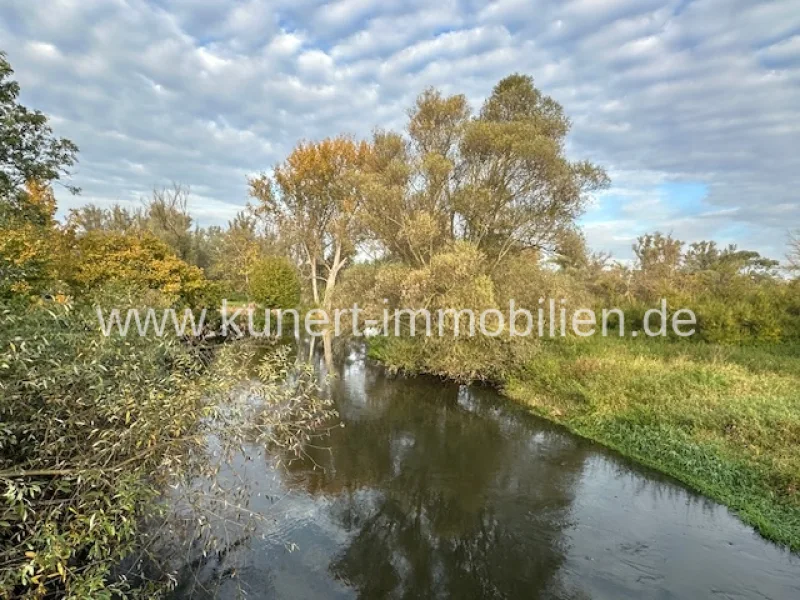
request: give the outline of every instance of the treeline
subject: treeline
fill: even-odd
[[[250,207],[241,211],[224,227],[217,226],[201,227],[195,224],[189,209],[190,189],[177,184],[168,187],[154,190],[152,197],[143,199],[139,208],[131,209],[116,205],[107,208],[90,205],[71,210],[64,227],[89,246],[105,239],[157,239],[168,247],[172,254],[184,262],[199,268],[220,296],[238,300],[255,300],[268,305],[277,302],[263,286],[279,270],[294,269],[286,258],[287,252],[280,239]],[[284,297],[278,291],[278,307],[287,304],[293,306],[298,303],[297,293],[290,290],[289,297]],[[297,288],[296,275],[283,280],[283,287]]]
[[[156,289],[170,296],[172,301],[185,305],[216,308],[222,296],[234,300],[253,300],[270,307],[296,306],[299,302],[299,283],[294,265],[280,248],[277,236],[264,231],[259,218],[250,211],[242,211],[224,228],[215,226],[204,228],[195,226],[188,210],[188,190],[178,185],[156,190],[150,198],[142,199],[142,207],[132,210],[117,205],[107,208],[88,205],[71,211],[64,224],[55,219],[55,201],[51,188],[29,181],[22,186],[27,214],[7,215],[5,233],[1,242],[4,256],[18,255],[3,264],[4,278],[0,293],[7,298],[84,296],[96,289],[114,282],[124,286],[135,285],[145,289]]]
[[[345,136],[301,144],[274,170],[250,181],[254,210],[276,233],[302,270],[313,303],[328,308],[364,304],[378,318],[382,308],[506,309],[511,298],[520,306],[536,311],[540,298],[565,299],[569,308],[621,308],[630,328],[640,329],[645,311],[665,299],[671,309],[692,308],[698,319],[695,341],[718,343],[764,343],[797,341],[800,334],[800,309],[797,279],[798,243],[795,237],[790,244],[788,269],[754,251],[702,241],[688,245],[661,232],[641,236],[633,247],[636,261],[628,265],[588,250],[577,222],[591,194],[609,185],[604,169],[588,162],[568,160],[564,149],[570,123],[561,106],[536,88],[529,76],[513,75],[500,81],[477,112],[472,111],[463,95],[446,96],[433,89],[422,93],[410,111],[405,132],[377,130],[370,141],[357,141]],[[496,378],[527,353],[530,341],[512,341],[505,335],[493,340],[387,340],[395,365],[462,378]]]

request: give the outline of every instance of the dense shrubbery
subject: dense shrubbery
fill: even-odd
[[[403,313],[398,323],[390,322],[390,336],[372,348],[372,356],[382,358],[391,368],[426,372],[465,381],[479,379],[499,380],[516,362],[523,359],[531,340],[511,339],[506,330],[496,337],[478,335],[470,338],[470,320],[452,311],[471,310],[477,317],[482,311],[500,306],[495,295],[495,285],[489,276],[486,257],[471,244],[458,241],[432,257],[428,265],[412,267],[392,263],[354,268],[348,272],[337,295],[337,303],[348,307],[355,303],[365,310],[366,318],[383,323],[383,309],[427,309],[432,317],[430,325],[433,336],[424,335],[428,324],[422,316]],[[499,330],[497,320],[489,317],[486,322],[487,330]],[[445,310],[441,324],[443,335],[439,337],[437,313]],[[413,320],[415,336],[409,335]],[[478,331],[479,323],[474,321],[474,330]],[[459,334],[454,336],[457,325]]]
[[[241,448],[244,441],[279,446],[287,457],[301,453],[307,440],[333,415],[328,401],[316,394],[318,377],[308,370],[295,370],[293,356],[270,347],[256,347],[243,342],[214,348],[187,344],[173,337],[103,336],[98,330],[95,312],[87,305],[70,306],[48,301],[23,308],[0,308],[0,485],[0,597],[97,599],[127,596],[153,598],[166,589],[175,570],[186,566],[187,542],[199,556],[230,541],[209,528],[209,513],[216,519],[227,506],[238,531],[245,527],[237,510],[241,488],[228,489],[214,480],[223,457]],[[129,287],[113,286],[114,292],[98,290],[90,300],[120,306],[169,306],[168,298],[149,289],[140,297]],[[138,560],[128,563],[131,572],[119,567],[132,552],[153,564],[148,572]],[[214,436],[217,454],[212,461],[207,452],[208,436]],[[231,387],[248,382],[247,394],[230,394]],[[255,374],[250,370],[257,350],[261,356]],[[166,486],[171,485],[170,502],[164,502]],[[198,489],[195,477],[209,485]],[[182,537],[187,521],[193,525]],[[170,512],[182,505],[180,515]]]
[[[631,268],[608,264],[584,254],[583,260],[566,262],[558,253],[546,260],[538,250],[511,255],[492,268],[485,255],[472,245],[462,242],[431,257],[429,264],[419,268],[395,261],[360,266],[347,272],[336,301],[343,307],[356,301],[370,309],[372,318],[380,320],[382,308],[426,308],[433,312],[440,308],[470,308],[476,312],[493,307],[507,315],[510,301],[535,313],[552,298],[569,311],[590,307],[600,316],[602,309],[620,308],[624,314],[626,337],[633,331],[642,331],[646,312],[666,300],[668,321],[677,309],[689,308],[697,315],[696,334],[681,341],[688,343],[749,344],[800,342],[800,282],[790,281],[770,269],[750,270],[754,262],[763,260],[751,253],[738,253],[737,260],[721,261],[701,271],[693,270],[690,256],[681,253],[677,242],[673,268],[656,259],[655,265],[642,262]],[[379,342],[374,352],[393,367],[434,373],[459,379],[487,379],[497,381],[525,363],[535,340],[509,336],[508,325],[497,338],[475,337],[453,336],[452,324],[445,326],[445,337],[404,336]],[[651,331],[661,329],[658,315],[649,319]],[[618,320],[613,315],[609,324],[617,330]],[[668,326],[667,337],[678,340]],[[425,323],[416,321],[418,332]]]
[[[206,365],[203,353],[174,339],[104,337],[99,333],[93,311],[49,302],[23,310],[3,308],[0,317],[0,457],[0,477],[4,498],[0,513],[0,596],[42,597],[58,592],[76,598],[109,597],[118,586],[109,587],[109,570],[132,549],[140,519],[152,507],[147,504],[186,460],[187,446],[194,442],[200,418],[209,410],[211,377],[201,377]],[[107,298],[107,302],[124,303],[121,298]]]
[[[278,256],[268,256],[255,261],[250,268],[248,281],[249,282],[249,298],[269,309],[286,309],[296,307],[300,301],[300,284],[295,267],[287,258]]]
[[[202,270],[179,259],[167,245],[150,234],[128,235],[113,232],[91,232],[80,237],[75,241],[74,258],[64,278],[77,295],[83,295],[111,282],[160,291],[170,302],[194,306],[215,306],[219,295],[217,288],[205,278]]]

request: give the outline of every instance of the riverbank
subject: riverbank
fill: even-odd
[[[730,508],[767,538],[800,552],[800,399],[800,346],[737,347],[599,338],[584,340],[561,340],[543,343],[523,368],[515,370],[501,385],[508,396],[530,407],[534,412],[641,463],[673,477]],[[393,359],[383,347],[372,355],[390,365]]]

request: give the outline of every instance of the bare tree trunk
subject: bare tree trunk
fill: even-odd
[[[318,277],[317,272],[317,262],[316,257],[311,255],[306,247],[306,251],[311,269],[311,275],[312,293],[314,304],[319,305]]]
[[[309,343],[309,352],[307,361],[309,364],[312,363],[314,355],[316,337],[311,335]]]
[[[338,275],[347,260],[341,258],[341,244],[337,243],[331,267],[327,277],[323,303],[325,310],[330,310],[332,303],[332,293],[335,287]]]

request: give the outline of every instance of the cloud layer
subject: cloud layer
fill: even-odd
[[[135,202],[153,187],[176,181],[192,186],[194,211],[202,223],[225,222],[246,202],[246,175],[271,168],[300,138],[311,139],[342,132],[366,136],[374,126],[403,127],[406,109],[425,86],[466,93],[477,107],[499,78],[516,71],[532,74],[538,86],[561,102],[574,122],[568,152],[606,166],[615,186],[598,198],[584,220],[591,245],[627,259],[634,236],[658,228],[686,239],[717,238],[782,258],[787,228],[800,226],[800,12],[792,0],[757,3],[747,0],[583,0],[409,1],[345,0],[323,3],[312,0],[243,0],[222,3],[214,0],[9,0],[0,6],[0,48],[7,52],[23,89],[23,101],[52,115],[55,129],[81,146],[81,163],[74,182],[85,190],[79,199],[60,194],[63,208],[86,202]]]

